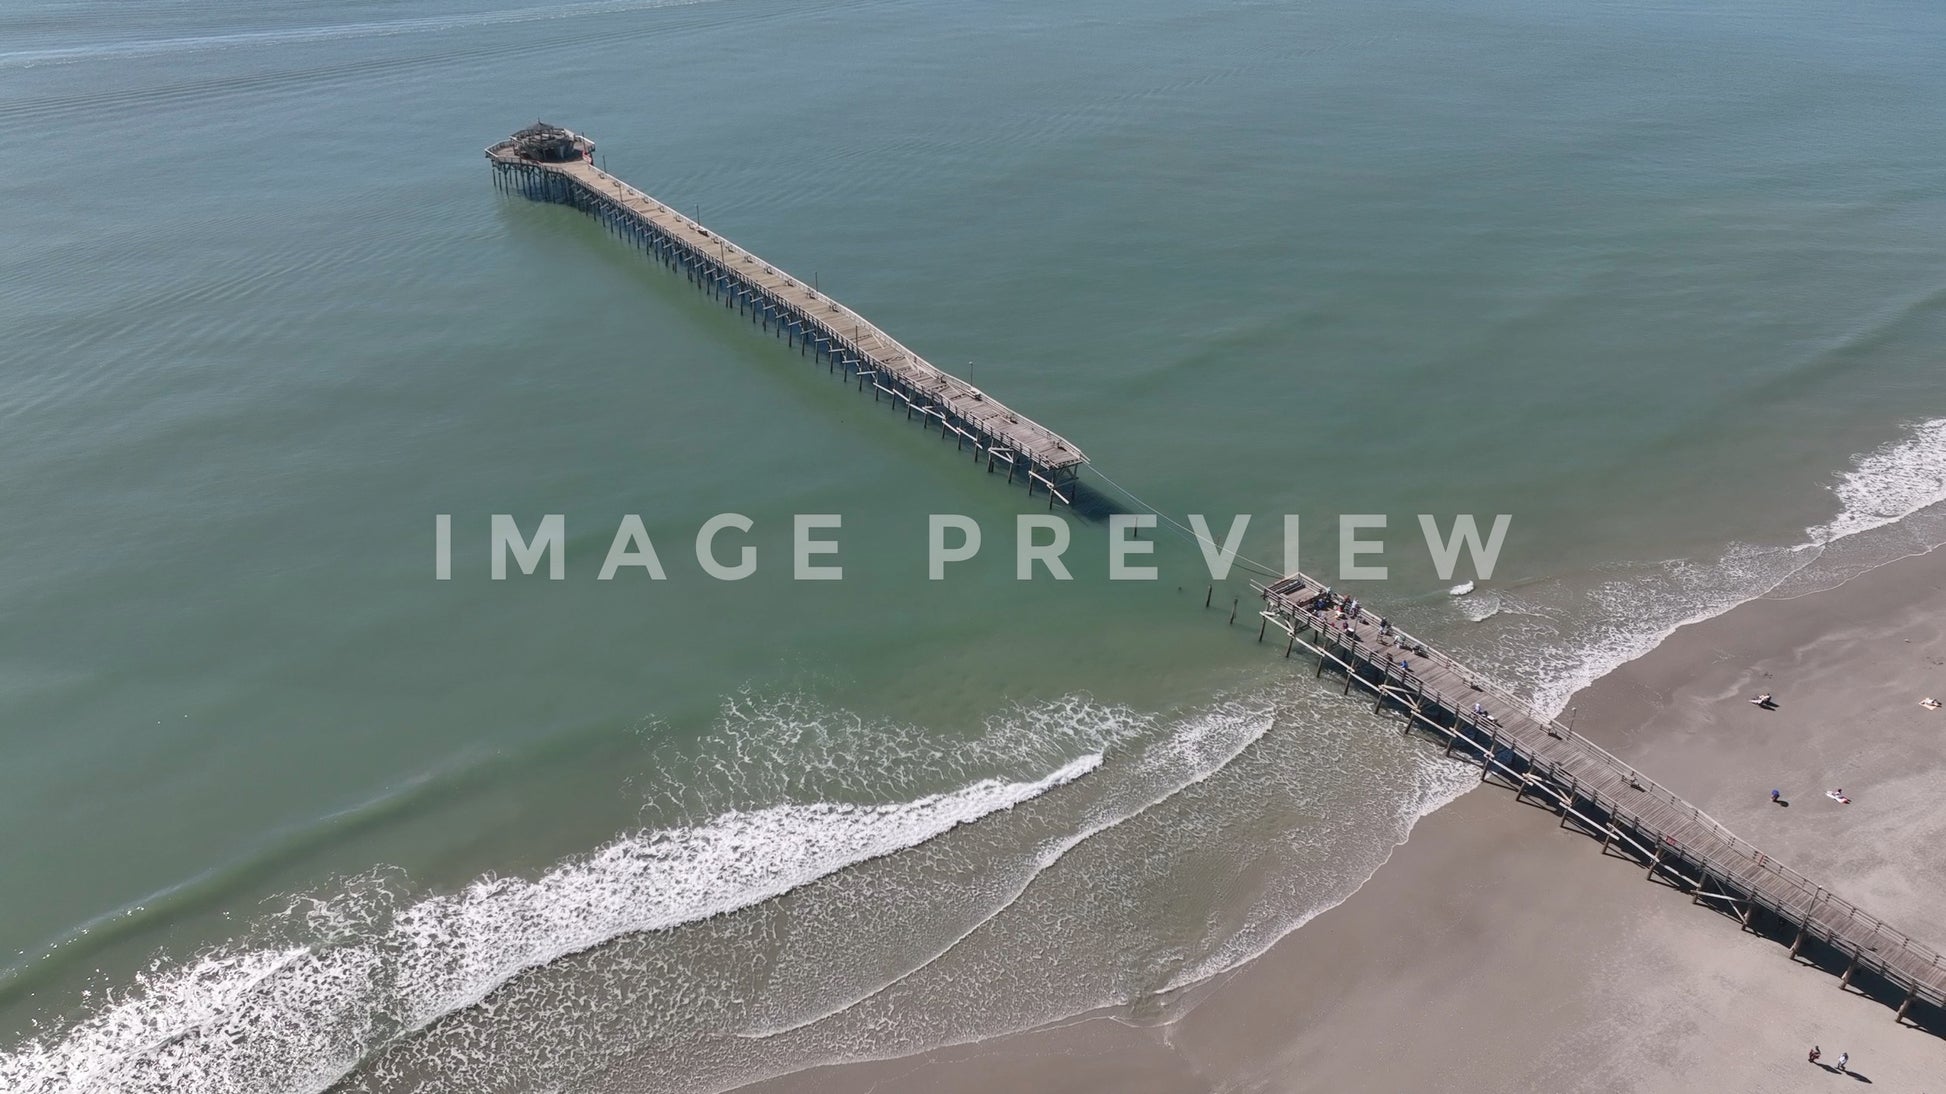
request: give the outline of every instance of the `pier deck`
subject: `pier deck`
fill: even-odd
[[[1946,1009],[1946,970],[1941,955],[1776,861],[1605,750],[1490,685],[1464,666],[1361,610],[1342,611],[1342,599],[1322,605],[1320,584],[1300,573],[1264,586],[1259,641],[1273,622],[1288,635],[1286,657],[1300,645],[1317,656],[1316,674],[1339,672],[1347,695],[1355,686],[1374,696],[1374,708],[1404,712],[1405,733],[1424,732],[1481,765],[1481,780],[1494,778],[1558,811],[1563,825],[1573,823],[1662,879],[1739,920],[1746,930],[1785,928],[1793,958],[1810,945],[1836,955],[1844,988],[1862,973],[1892,987],[1901,1021],[1915,1004]],[[837,370],[928,423],[936,419],[961,450],[971,441],[975,458],[1048,490],[1049,502],[1070,501],[1084,454],[1062,437],[935,366],[847,307],[667,205],[594,166],[592,141],[541,123],[485,150],[499,184],[537,200],[565,203],[595,215],[606,227],[685,275],[702,290]]]
[[[1362,606],[1347,614],[1342,596],[1321,603],[1322,586],[1302,574],[1257,587],[1265,601],[1259,639],[1273,623],[1287,634],[1286,656],[1300,645],[1318,657],[1316,673],[1342,672],[1346,695],[1356,686],[1375,697],[1374,710],[1389,706],[1405,715],[1405,733],[1417,730],[1444,741],[1448,756],[1460,752],[1481,764],[1481,779],[1498,778],[1525,796],[1533,795],[1603,843],[1624,848],[1668,882],[1731,913],[1750,931],[1764,914],[1787,926],[1794,959],[1808,943],[1822,943],[1840,957],[1842,987],[1860,973],[1875,974],[1895,989],[1901,1021],[1915,1002],[1946,1007],[1946,965],[1941,955],[1768,856],[1689,803],[1597,745],[1486,682],[1454,660],[1376,618]]]
[[[832,367],[873,385],[874,393],[903,403],[908,416],[941,423],[942,436],[955,434],[959,447],[971,442],[975,459],[984,458],[989,472],[1006,465],[1010,483],[1018,471],[1031,492],[1037,484],[1048,489],[1050,501],[1072,502],[1071,482],[1088,459],[1073,443],[999,401],[963,379],[944,372],[845,305],[657,199],[598,168],[592,161],[592,143],[565,131],[556,131],[583,143],[583,157],[554,163],[527,158],[517,137],[486,149],[499,181],[535,199],[567,203],[597,215],[607,226],[687,275],[705,291],[810,351]]]

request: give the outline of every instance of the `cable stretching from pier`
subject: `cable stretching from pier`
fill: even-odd
[[[1219,549],[1221,545],[1175,519],[1161,509],[1142,499],[1110,477],[1097,466],[1091,465],[1094,474],[1136,506],[1152,514],[1193,543]],[[1239,553],[1234,556],[1235,562],[1247,570],[1274,580],[1284,576],[1280,571]]]

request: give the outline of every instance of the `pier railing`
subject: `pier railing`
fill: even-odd
[[[818,285],[792,275],[673,208],[600,169],[586,158],[557,162],[537,162],[520,157],[516,142],[503,142],[485,150],[499,180],[537,200],[563,202],[594,212],[612,229],[654,250],[666,262],[685,271],[708,293],[749,312],[752,318],[808,345],[816,341],[820,359],[843,362],[848,376],[871,381],[875,393],[893,396],[924,421],[939,420],[942,435],[973,442],[975,459],[984,457],[990,472],[1005,463],[1009,481],[1019,473],[1030,488],[1047,487],[1050,507],[1057,501],[1072,503],[1076,476],[1087,457],[1066,439],[991,397],[982,389],[931,364],[853,310],[823,293]]]
[[[1858,969],[1871,969],[1907,993],[1899,1017],[1918,999],[1946,1006],[1946,957],[1775,859],[1663,785],[1643,776],[1631,765],[1429,645],[1373,616],[1362,605],[1348,613],[1345,598],[1328,594],[1319,583],[1298,574],[1270,584],[1252,583],[1269,605],[1262,614],[1319,657],[1320,674],[1329,663],[1345,674],[1347,691],[1355,684],[1408,713],[1407,728],[1425,728],[1448,738],[1448,752],[1462,745],[1479,754],[1483,778],[1493,772],[1527,792],[1552,798],[1564,816],[1608,842],[1619,840],[1648,861],[1651,874],[1662,872],[1702,899],[1742,905],[1746,928],[1756,907],[1765,908],[1798,928],[1791,954],[1812,938],[1831,946],[1850,960],[1840,982],[1847,983]],[[1331,607],[1317,608],[1321,595],[1329,598]]]
[[[1941,955],[1774,859],[1622,760],[1421,640],[1383,624],[1364,608],[1344,613],[1342,596],[1322,610],[1314,608],[1324,588],[1303,574],[1257,587],[1268,606],[1259,615],[1289,632],[1287,655],[1299,644],[1317,655],[1319,676],[1331,665],[1344,674],[1346,695],[1357,685],[1375,696],[1375,710],[1389,703],[1406,713],[1406,732],[1419,728],[1445,737],[1448,754],[1461,747],[1478,756],[1483,780],[1495,773],[1520,791],[1554,802],[1564,819],[1642,856],[1652,877],[1660,873],[1703,900],[1739,911],[1746,929],[1761,908],[1797,928],[1792,955],[1813,938],[1850,958],[1841,985],[1862,967],[1904,990],[1900,1020],[1916,1000],[1946,1007],[1946,974]],[[583,158],[539,163],[522,156],[522,136],[486,149],[498,181],[538,200],[564,202],[595,214],[611,229],[688,274],[700,288],[808,350],[814,342],[823,361],[907,406],[906,410],[973,444],[990,473],[1000,464],[1049,491],[1049,501],[1071,501],[1076,472],[1087,458],[1064,439],[961,379],[935,367],[848,307],[665,204],[594,166],[591,141],[560,130]],[[533,129],[549,156],[566,149],[542,126]]]

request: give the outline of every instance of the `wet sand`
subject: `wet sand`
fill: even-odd
[[[1946,1089],[1946,1037],[1894,1022],[1893,1010],[1689,898],[1560,823],[1554,814],[1490,785],[1427,817],[1365,887],[1244,967],[1184,993],[1138,1025],[1121,1009],[1098,1012],[1047,1028],[896,1060],[815,1068],[746,1089],[767,1094],[1018,1091],[1125,1092],[1420,1090],[1604,1091]],[[1946,950],[1946,807],[1946,713],[1918,706],[1924,695],[1946,699],[1946,550],[1884,566],[1837,589],[1790,600],[1760,600],[1686,629],[1576,696],[1577,727],[1771,853],[1931,946]],[[1851,1079],[1807,1063],[1806,1050],[1815,1042],[1827,1063],[1850,1051]],[[1762,690],[1776,695],[1777,710],[1760,710],[1746,700]],[[1823,794],[1839,786],[1854,800],[1843,806]],[[1783,790],[1788,807],[1770,803],[1771,788]]]

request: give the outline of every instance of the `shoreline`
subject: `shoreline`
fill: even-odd
[[[1163,1000],[1156,1022],[1132,1025],[1126,1007],[1107,1008],[1041,1028],[889,1060],[816,1066],[737,1089],[754,1094],[806,1094],[834,1090],[954,1092],[999,1089],[1187,1092],[1348,1086],[1355,1089],[1669,1090],[1796,1087],[1828,1076],[1803,1060],[1810,1043],[1852,1054],[1853,1072],[1907,1088],[1946,1071],[1946,1038],[1895,1022],[1891,1008],[1841,987],[1836,973],[1791,960],[1785,945],[1744,931],[1618,859],[1538,805],[1481,789],[1425,816],[1361,888],[1238,968]],[[1929,816],[1934,789],[1946,771],[1946,713],[1918,706],[1923,696],[1946,696],[1945,548],[1897,559],[1820,593],[1750,601],[1678,630],[1574,695],[1582,732],[1780,859],[1929,945],[1946,944],[1946,867],[1924,854],[1946,837],[1946,818]],[[1761,690],[1777,695],[1777,710],[1760,710],[1746,700]],[[1840,805],[1823,794],[1842,785],[1853,804]],[[1773,786],[1790,805],[1771,804]]]

